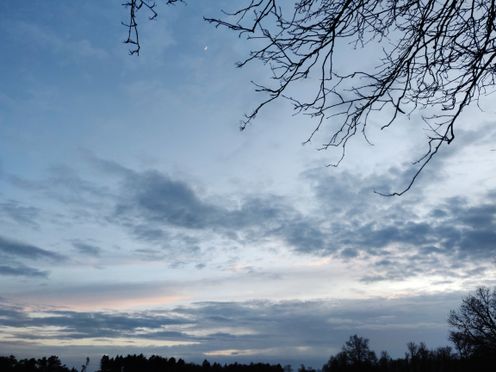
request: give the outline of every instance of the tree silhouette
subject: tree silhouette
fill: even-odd
[[[126,6],[129,10],[129,18],[128,23],[121,22],[128,30],[128,34],[127,39],[123,42],[132,46],[129,51],[130,55],[134,54],[139,55],[141,47],[140,43],[138,23],[138,12],[142,9],[148,10],[148,20],[154,20],[158,15],[155,9],[156,7],[156,3],[152,1],[146,0],[130,0],[122,4],[125,8]],[[170,5],[181,1],[183,0],[165,0],[166,4]]]
[[[347,0],[339,1],[317,0],[248,0],[231,12],[225,12],[225,18],[204,18],[215,25],[227,28],[256,41],[250,55],[237,65],[241,67],[252,61],[258,61],[272,70],[273,85],[256,85],[256,90],[266,95],[241,123],[242,131],[266,105],[279,99],[287,99],[293,104],[295,112],[307,114],[316,119],[316,126],[304,143],[310,142],[318,131],[326,128],[328,138],[319,149],[341,148],[341,155],[338,161],[329,165],[337,166],[344,157],[349,140],[360,133],[367,139],[366,130],[376,113],[381,110],[381,130],[389,127],[401,116],[409,118],[412,112],[419,112],[430,128],[425,151],[414,163],[415,172],[409,183],[401,191],[387,195],[400,195],[410,189],[420,173],[444,144],[451,144],[455,137],[455,124],[466,106],[478,102],[480,97],[489,93],[495,88],[496,28],[496,0]],[[351,70],[343,71],[336,66],[335,59],[344,49],[365,49],[371,46],[381,55],[368,54],[374,67],[362,71],[350,61]],[[151,19],[156,18],[155,3],[142,0],[133,0],[124,4],[130,9],[129,34],[126,42],[136,47],[129,52],[138,54],[140,50],[136,14],[140,8],[147,8]],[[297,84],[309,79],[313,90],[310,95]],[[173,4],[179,0],[167,0],[166,4]]]
[[[448,320],[449,325],[455,329],[450,332],[450,339],[456,346],[461,354],[466,357],[479,356],[483,357],[488,356],[496,356],[496,289],[490,290],[489,288],[481,287],[476,290],[475,293],[464,298],[458,310],[451,311]]]
[[[337,371],[344,370],[348,371],[352,370],[361,371],[365,371],[372,370],[375,366],[377,362],[376,353],[370,350],[368,344],[369,340],[353,334],[343,346],[341,351],[337,355],[330,358],[327,364],[324,365],[323,372]]]
[[[79,372],[73,368],[70,369],[61,363],[60,359],[56,356],[45,357],[37,359],[34,358],[18,360],[12,355],[8,357],[0,356],[0,371],[5,372]]]

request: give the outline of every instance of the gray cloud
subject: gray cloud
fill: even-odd
[[[14,276],[37,277],[48,277],[48,272],[40,270],[30,267],[23,265],[18,264],[16,265],[0,265],[0,275]]]
[[[66,260],[66,257],[60,254],[47,250],[41,248],[34,245],[16,241],[5,237],[0,236],[0,258],[3,262],[0,265],[0,276],[15,276],[37,278],[48,277],[48,272],[40,269],[25,265],[23,261],[33,261],[37,263],[41,261],[56,262],[60,262]]]
[[[368,186],[374,184],[376,180],[380,183],[387,183],[392,179],[388,176],[378,175],[361,178],[348,173],[330,174],[318,170],[306,172],[305,177],[312,183],[315,196],[322,208],[322,214],[314,213],[312,222],[319,232],[311,235],[324,241],[323,249],[311,249],[319,245],[299,245],[299,251],[311,254],[330,255],[340,254],[341,257],[351,262],[361,255],[368,258],[374,272],[363,276],[364,281],[387,280],[399,280],[412,276],[430,274],[459,277],[465,275],[468,271],[477,272],[482,276],[493,263],[496,256],[496,197],[490,191],[482,201],[471,201],[464,197],[442,199],[430,204],[426,203],[422,190],[406,195],[401,198],[387,198],[371,195]],[[323,219],[324,215],[329,215],[330,222],[325,223]]]
[[[168,177],[157,172],[150,171],[141,174],[137,174],[133,177],[127,179],[127,190],[130,194],[129,199],[119,204],[116,211],[116,215],[126,215],[130,213],[135,212],[149,221],[181,227],[196,229],[200,229],[215,226],[221,223],[224,216],[222,208],[202,201],[191,188],[184,182],[173,180]]]
[[[38,224],[37,221],[40,210],[37,208],[30,206],[25,206],[14,200],[9,200],[0,203],[0,215],[8,218],[14,221],[19,224],[24,225],[28,225],[35,228],[38,228]]]
[[[284,238],[288,244],[299,252],[304,253],[308,253],[319,254],[333,252],[334,248],[332,241],[327,228],[320,221],[313,218],[305,218],[301,217],[289,221],[285,221],[276,229],[271,231],[271,232]]]
[[[178,316],[167,316],[144,313],[124,313],[116,314],[112,313],[96,312],[48,311],[42,318],[38,317],[30,317],[27,313],[22,310],[16,310],[9,309],[3,315],[4,318],[3,325],[20,329],[24,327],[60,327],[63,329],[55,337],[59,338],[73,339],[99,337],[103,338],[110,337],[128,337],[132,336],[141,337],[135,333],[144,328],[150,328],[158,330],[165,326],[188,324],[188,321]],[[23,335],[23,338],[34,340],[40,340],[54,337],[41,334],[33,334],[29,336]],[[186,337],[178,332],[175,336]],[[163,331],[160,337],[165,337]],[[170,339],[173,336],[171,332]]]
[[[40,259],[55,261],[61,261],[65,259],[63,255],[43,249],[33,245],[15,241],[4,237],[0,236],[0,255],[14,258],[31,259],[35,260]]]
[[[84,255],[94,256],[96,257],[100,255],[102,251],[102,249],[92,244],[85,243],[80,241],[73,241],[72,244],[78,251]]]
[[[154,226],[171,226],[181,228],[202,230],[207,229],[217,229],[222,230],[254,227],[264,224],[268,224],[274,227],[279,226],[282,220],[293,216],[296,212],[279,198],[267,196],[258,196],[241,201],[241,205],[235,208],[210,202],[200,196],[190,185],[183,181],[173,179],[167,175],[154,171],[149,171],[141,173],[134,173],[126,178],[123,196],[117,206],[115,215],[122,217],[136,217]]]
[[[252,242],[271,236],[278,236],[283,238],[291,245],[311,242],[321,247],[323,243],[322,239],[317,238],[317,227],[308,222],[304,216],[292,207],[282,198],[269,195],[257,195],[241,200],[236,206],[211,202],[201,196],[187,183],[154,171],[126,173],[124,186],[112,220],[116,220],[128,228],[136,237],[149,241],[166,241],[178,235],[170,229],[181,229],[190,232],[206,232],[218,234],[236,241],[248,240]]]

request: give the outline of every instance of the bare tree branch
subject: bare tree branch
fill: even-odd
[[[479,98],[492,92],[495,87],[496,67],[496,0],[245,0],[243,6],[236,2],[236,10],[224,13],[224,18],[204,18],[217,27],[224,27],[257,42],[256,46],[244,60],[238,63],[238,67],[257,61],[269,67],[273,76],[273,85],[255,84],[255,90],[263,94],[265,98],[241,121],[240,130],[246,129],[264,107],[280,99],[288,99],[296,112],[308,115],[316,120],[316,125],[304,143],[310,143],[317,133],[325,129],[329,138],[318,149],[341,148],[341,156],[337,162],[328,166],[337,166],[345,156],[347,143],[357,134],[362,134],[367,141],[366,132],[371,117],[381,111],[382,129],[390,127],[401,117],[409,117],[412,112],[420,112],[430,129],[425,152],[412,165],[416,171],[409,183],[399,192],[388,193],[376,192],[386,196],[401,195],[410,190],[423,170],[445,144],[450,144],[455,138],[455,125],[464,109],[472,103],[478,104]],[[339,71],[334,64],[335,54],[342,48],[365,48],[372,46],[383,52],[376,66],[367,71],[356,70],[350,73]],[[137,15],[141,8],[147,9],[150,19],[156,18],[155,3],[149,0],[129,0],[124,6],[129,7],[128,37],[125,43],[133,45],[130,54],[139,54],[140,48]],[[310,77],[317,79],[312,97],[307,97],[297,86]],[[181,0],[163,0],[169,5]]]
[[[148,20],[154,20],[158,15],[155,9],[157,4],[153,1],[145,0],[129,0],[128,2],[121,4],[125,7],[129,8],[129,19],[128,23],[121,22],[128,30],[128,34],[127,39],[123,42],[126,44],[131,44],[131,49],[129,50],[129,54],[132,55],[134,54],[139,55],[141,47],[139,36],[138,19],[138,14],[141,9],[145,9],[148,13]],[[182,0],[164,0],[166,4],[170,5],[178,2],[182,2]]]
[[[266,105],[280,98],[290,99],[296,112],[303,112],[317,119],[317,125],[304,143],[309,142],[329,121],[339,125],[329,128],[329,139],[320,148],[342,147],[342,155],[337,164],[342,160],[348,141],[358,133],[365,135],[370,116],[379,110],[390,115],[381,129],[389,127],[401,116],[408,115],[416,110],[437,113],[423,116],[432,131],[427,140],[427,151],[413,163],[417,170],[409,183],[399,192],[378,194],[390,196],[403,194],[411,188],[422,171],[444,144],[450,144],[455,138],[454,125],[465,108],[495,87],[496,33],[495,29],[496,9],[494,0],[345,0],[341,1],[319,0],[295,0],[291,2],[272,0],[251,0],[248,4],[234,12],[226,12],[228,20],[205,18],[209,23],[227,28],[253,39],[264,40],[266,45],[252,51],[238,66],[257,60],[271,67],[275,82],[274,86],[257,86],[256,90],[267,95],[254,110],[247,114],[241,124],[242,131]],[[383,48],[383,56],[378,67],[370,71],[356,71],[350,74],[342,74],[333,66],[337,46],[364,47],[373,41]],[[311,76],[319,76],[312,99],[288,94],[292,87]]]

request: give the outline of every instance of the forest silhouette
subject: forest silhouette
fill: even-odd
[[[407,372],[473,372],[477,371],[488,372],[493,371],[496,364],[496,355],[490,354],[463,356],[455,352],[449,346],[430,349],[422,342],[418,344],[412,342],[408,343],[404,357],[391,358],[385,350],[377,357],[375,352],[369,349],[368,340],[354,334],[345,344],[340,352],[330,357],[329,361],[321,367],[316,369],[302,365],[296,371],[300,372]],[[142,354],[111,357],[106,355],[102,356],[98,372],[236,372],[290,372],[295,370],[290,366],[284,366],[280,364],[256,363],[245,364],[235,363],[226,364],[214,363],[205,360],[200,364],[187,362],[182,359],[170,358],[154,355],[147,357]],[[5,372],[85,372],[87,367],[83,365],[79,370],[74,367],[70,368],[63,364],[57,355],[46,358],[17,359],[13,356],[0,357],[0,371]]]

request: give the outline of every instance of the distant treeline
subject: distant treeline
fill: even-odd
[[[101,358],[99,372],[166,372],[207,371],[232,372],[236,371],[245,372],[284,372],[284,368],[280,364],[275,365],[260,363],[243,364],[235,363],[222,365],[218,363],[211,364],[206,360],[201,364],[190,363],[186,362],[182,359],[169,358],[153,355],[147,358],[142,354],[138,355],[118,356],[111,358],[105,355]],[[46,357],[38,359],[33,358],[17,360],[14,356],[4,357],[0,357],[0,372],[79,372],[74,368],[69,368],[61,363],[60,359],[56,356]],[[86,366],[81,366],[81,372],[86,371]]]
[[[461,356],[449,347],[442,347],[435,349],[428,349],[424,343],[417,344],[412,342],[407,344],[407,351],[404,357],[393,359],[384,350],[378,358],[374,351],[369,350],[368,339],[354,335],[342,346],[342,351],[330,357],[329,361],[320,368],[316,369],[302,365],[297,372],[448,372],[496,372],[496,357],[493,353],[465,356]],[[278,364],[271,364],[259,363],[243,364],[235,363],[227,364],[211,363],[206,360],[201,364],[189,363],[173,357],[169,358],[153,355],[148,357],[142,354],[111,357],[105,355],[101,358],[99,372],[184,372],[188,371],[201,372],[290,372],[292,368]],[[14,356],[0,357],[0,372],[85,372],[87,365],[83,365],[80,370],[63,365],[57,356],[16,360]]]
[[[154,355],[148,358],[142,355],[129,355],[125,357],[119,356],[110,359],[108,356],[103,356],[101,360],[100,372],[137,372],[141,371],[145,372],[160,372],[164,371],[177,372],[194,371],[198,372],[202,371],[235,372],[233,371],[248,372],[284,372],[283,368],[280,364],[274,365],[261,363],[241,364],[238,363],[228,364],[211,363],[206,360],[201,364],[188,363],[181,359],[170,358],[166,358]]]
[[[496,372],[496,355],[491,350],[481,349],[477,352],[473,352],[467,355],[463,355],[453,352],[452,348],[447,346],[429,350],[424,343],[417,344],[413,342],[407,343],[407,351],[403,358],[392,359],[387,352],[383,351],[378,359],[375,352],[370,350],[368,344],[368,339],[353,335],[343,346],[341,352],[333,356],[329,360],[322,368],[322,372],[480,372]],[[300,372],[315,371],[302,366]]]
[[[13,355],[8,357],[4,357],[0,356],[0,371],[5,372],[10,372],[12,371],[21,372],[78,372],[75,368],[70,369],[61,363],[60,359],[56,356],[52,356],[48,358],[45,357],[37,359],[34,358],[17,360]]]

